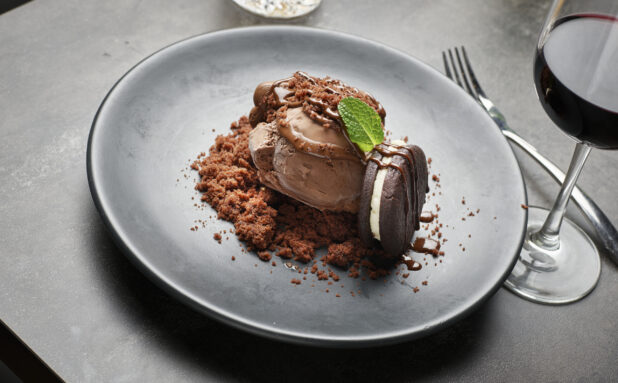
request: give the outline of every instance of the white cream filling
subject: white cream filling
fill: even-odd
[[[388,169],[384,168],[382,169],[378,169],[375,180],[373,186],[373,190],[371,199],[370,222],[370,227],[374,238],[381,240],[379,227],[380,205],[381,196],[384,182],[386,174]],[[382,163],[387,164],[392,161],[392,157],[387,157],[382,159]]]
[[[370,206],[370,226],[373,237],[378,240],[381,240],[380,233],[380,224],[379,220],[380,214],[380,206],[381,196],[385,179],[389,167],[384,167],[386,168],[378,169],[373,186],[373,188]],[[391,163],[393,156],[389,157],[383,157],[381,160],[382,163],[387,164]],[[407,144],[401,140],[395,140],[391,144],[403,146]]]

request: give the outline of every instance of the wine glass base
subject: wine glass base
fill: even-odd
[[[585,232],[568,219],[564,218],[560,231],[560,247],[556,250],[547,250],[539,246],[531,240],[530,235],[541,228],[550,211],[537,207],[529,207],[528,214],[528,225],[525,240],[518,260],[512,272],[505,283],[505,287],[516,294],[531,301],[548,304],[565,304],[580,300],[592,291],[596,285],[600,276],[601,264],[597,248]]]

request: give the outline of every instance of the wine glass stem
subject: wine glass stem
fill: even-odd
[[[569,168],[561,187],[560,191],[552,208],[541,229],[530,236],[533,242],[545,249],[552,250],[558,249],[560,245],[559,231],[566,209],[570,196],[587,158],[592,148],[585,144],[577,143]]]

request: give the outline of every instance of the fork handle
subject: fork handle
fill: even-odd
[[[593,200],[588,197],[579,187],[575,186],[572,193],[571,197],[575,202],[594,228],[612,260],[618,265],[618,232],[608,218],[596,204]],[[504,135],[527,153],[537,162],[559,183],[563,182],[565,175],[555,164],[538,152],[537,149],[509,128],[501,130]]]

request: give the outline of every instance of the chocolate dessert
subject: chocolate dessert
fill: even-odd
[[[327,254],[320,260],[324,267],[328,264],[349,270],[349,276],[358,277],[361,266],[367,268],[372,279],[389,272],[376,266],[376,259],[397,258],[409,248],[412,235],[418,228],[428,182],[427,162],[421,148],[401,142],[384,143],[385,109],[370,94],[333,79],[313,77],[297,71],[291,78],[259,84],[254,93],[254,106],[249,115],[232,124],[232,133],[226,136],[218,136],[208,155],[203,152],[191,166],[201,177],[195,189],[203,193],[201,198],[216,210],[219,218],[234,222],[236,236],[248,245],[248,249],[258,251],[260,260],[271,261],[270,251],[281,258],[292,258],[303,263],[314,262],[303,272],[316,274],[321,279],[340,278],[331,270],[318,270],[315,249],[327,248]]]

